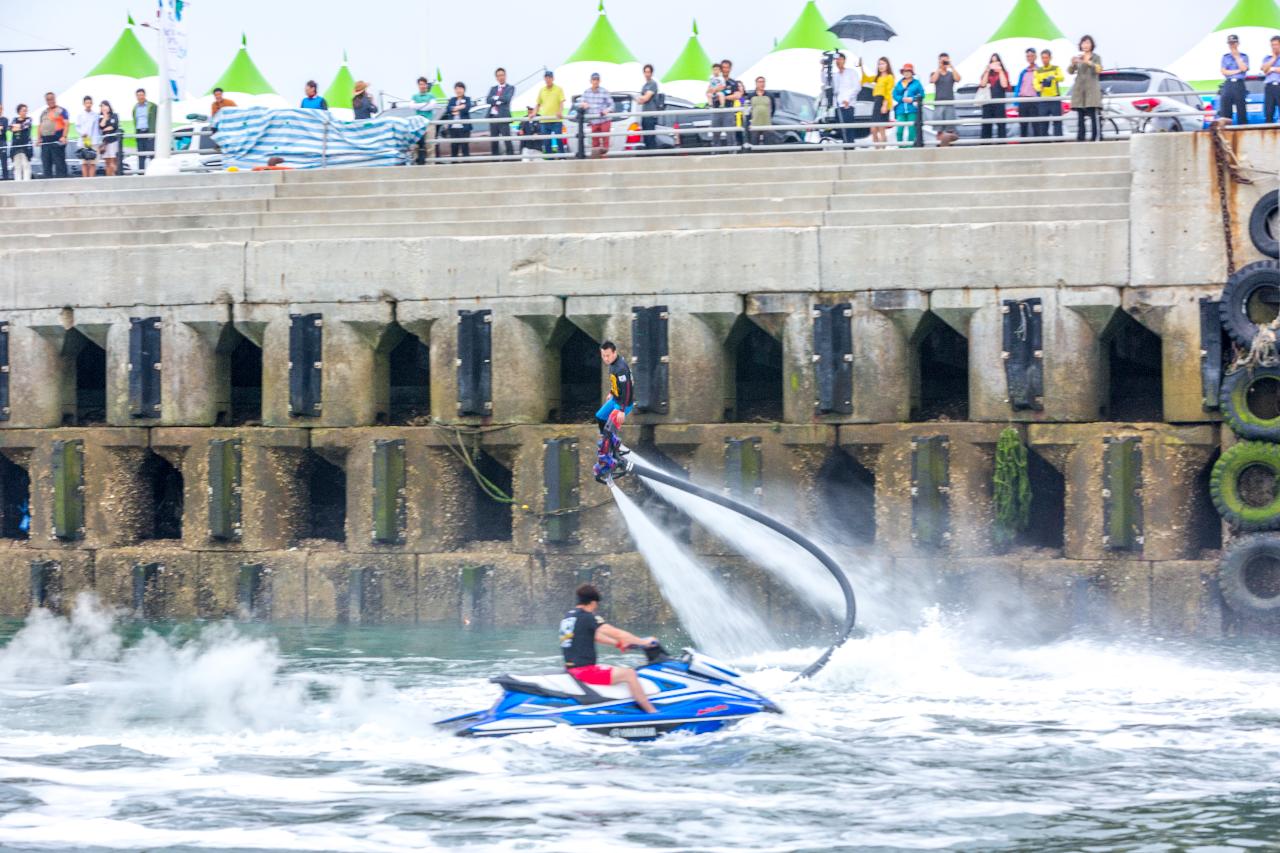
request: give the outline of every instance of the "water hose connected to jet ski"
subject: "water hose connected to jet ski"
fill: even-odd
[[[845,603],[845,618],[834,643],[813,663],[800,674],[796,679],[810,678],[826,665],[836,649],[848,639],[856,623],[856,602],[854,592],[846,575],[833,558],[808,538],[794,529],[746,504],[679,478],[639,461],[629,461],[628,466],[632,471],[640,476],[688,493],[726,508],[759,523],[792,541],[814,556],[834,577],[842,592]]]

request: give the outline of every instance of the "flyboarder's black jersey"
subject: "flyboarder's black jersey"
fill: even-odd
[[[634,397],[632,377],[629,366],[624,358],[619,354],[609,368],[610,395],[624,412],[634,403]]]
[[[560,643],[567,668],[593,665],[597,663],[595,640],[596,629],[606,622],[601,616],[579,608],[569,611],[559,624]]]

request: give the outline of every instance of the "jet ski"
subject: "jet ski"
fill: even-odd
[[[747,685],[737,671],[690,648],[675,659],[659,645],[643,648],[649,661],[636,669],[641,684],[658,713],[646,714],[634,703],[626,684],[603,686],[584,684],[565,672],[526,676],[504,675],[490,679],[504,691],[491,708],[442,720],[435,724],[460,736],[491,737],[546,730],[561,725],[630,740],[651,740],[671,732],[711,733],[755,713],[782,713],[775,703]]]

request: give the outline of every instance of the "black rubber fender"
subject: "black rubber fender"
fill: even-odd
[[[1225,450],[1213,467],[1210,478],[1210,490],[1212,499],[1222,518],[1236,529],[1248,532],[1280,529],[1280,444],[1244,440]],[[1277,482],[1269,501],[1256,506],[1246,501],[1241,492],[1240,480],[1244,473],[1254,467],[1263,469],[1263,476],[1268,473]]]
[[[1217,581],[1225,603],[1235,614],[1256,619],[1275,620],[1280,619],[1280,535],[1264,534],[1239,539],[1225,554],[1218,569]]]
[[[1219,407],[1224,419],[1235,433],[1245,439],[1275,442],[1280,442],[1280,411],[1273,417],[1256,414],[1249,406],[1249,393],[1265,383],[1274,383],[1280,386],[1280,367],[1245,367],[1224,375],[1220,391]]]
[[[1280,190],[1272,190],[1264,195],[1255,205],[1252,210],[1249,223],[1249,232],[1252,241],[1259,252],[1274,259],[1280,258],[1280,233],[1277,233],[1277,224],[1280,220]]]
[[[1219,305],[1220,316],[1225,329],[1234,341],[1245,348],[1250,346],[1259,326],[1248,317],[1247,309],[1250,298],[1263,288],[1275,288],[1280,296],[1280,261],[1265,260],[1252,263],[1236,271],[1228,280],[1223,290]]]

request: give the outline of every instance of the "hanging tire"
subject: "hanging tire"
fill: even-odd
[[[1280,195],[1280,190],[1272,190],[1263,196],[1255,205],[1250,216],[1249,229],[1250,236],[1258,251],[1272,258],[1280,258]]]
[[[1280,310],[1280,262],[1273,260],[1265,260],[1250,264],[1236,271],[1228,280],[1220,298],[1219,309],[1223,326],[1234,341],[1245,348],[1250,346],[1259,326],[1273,321]]]
[[[1230,609],[1239,615],[1256,619],[1280,620],[1280,536],[1260,535],[1239,539],[1225,555],[1218,569],[1218,583],[1224,600]]]
[[[1222,518],[1236,529],[1243,531],[1259,531],[1280,529],[1280,445],[1262,442],[1246,441],[1237,444],[1224,451],[1211,472],[1210,487],[1212,499]]]
[[[1220,410],[1225,420],[1234,432],[1245,439],[1275,442],[1280,442],[1280,367],[1240,368],[1223,378],[1220,394]]]

